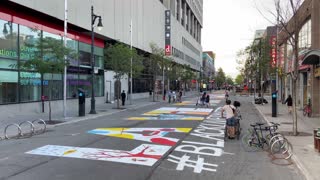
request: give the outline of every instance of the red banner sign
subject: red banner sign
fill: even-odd
[[[276,36],[271,36],[270,40],[271,48],[271,65],[272,67],[276,67],[277,65],[277,53],[276,48],[277,44],[276,40]]]
[[[166,56],[170,56],[171,54],[171,46],[169,45],[165,45],[165,54]]]

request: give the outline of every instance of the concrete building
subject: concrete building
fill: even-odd
[[[299,34],[297,51],[298,49],[299,59],[298,73],[299,73],[297,89],[298,101],[297,105],[301,110],[310,100],[312,107],[312,116],[320,116],[320,64],[319,60],[320,54],[320,5],[320,1],[316,0],[305,0],[299,8],[297,12],[296,18],[291,18],[288,23],[288,30],[292,32],[298,32]],[[279,82],[278,87],[285,97],[292,93],[292,82],[290,74],[294,69],[295,58],[294,57],[294,49],[292,45],[289,41],[289,36],[287,31],[283,30],[278,35],[279,39],[278,43],[279,47],[279,63],[278,61],[281,76]]]
[[[208,87],[209,89],[214,88],[214,84],[215,66],[215,53],[211,51],[204,51],[203,54],[203,60],[202,65],[203,69],[202,74],[204,79],[208,80],[209,81],[205,83],[207,83],[209,87]]]
[[[68,26],[67,45],[79,53],[79,58],[72,61],[67,70],[67,93],[68,103],[72,104],[76,102],[74,94],[79,87],[86,90],[89,98],[91,94],[90,86],[91,62],[90,58],[91,34],[91,6],[93,6],[95,15],[99,15],[102,19],[103,28],[100,32],[95,28],[95,33],[94,51],[96,72],[95,77],[95,96],[98,104],[108,100],[113,100],[115,90],[114,73],[104,65],[104,50],[107,44],[118,42],[131,45],[148,58],[151,52],[150,42],[164,49],[169,47],[168,52],[176,63],[187,64],[195,71],[200,71],[202,60],[201,34],[203,14],[203,0],[197,0],[86,0],[76,1],[68,0]],[[5,105],[10,104],[13,109],[23,109],[20,103],[34,103],[34,106],[30,106],[29,111],[39,112],[41,108],[41,91],[47,92],[48,84],[54,84],[53,89],[54,108],[61,108],[61,101],[63,97],[63,74],[56,75],[52,78],[48,77],[42,77],[36,72],[24,72],[19,69],[13,69],[8,66],[12,64],[16,64],[20,61],[27,60],[31,58],[28,54],[32,53],[32,49],[26,48],[25,43],[33,43],[41,38],[50,37],[63,40],[64,16],[65,11],[64,0],[47,1],[39,0],[12,0],[2,2],[0,9],[0,27],[4,29],[0,33],[0,109],[10,107]],[[152,75],[145,73],[141,77],[133,79],[133,98],[138,98],[148,96]],[[166,27],[165,13],[167,9],[170,13],[170,45],[166,44]],[[129,91],[129,78],[124,78],[121,82],[121,90]]]

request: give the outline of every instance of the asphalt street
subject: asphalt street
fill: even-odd
[[[200,180],[213,179],[298,179],[304,179],[296,167],[291,161],[275,160],[265,151],[247,152],[242,146],[241,140],[223,140],[224,132],[224,119],[220,118],[220,107],[224,104],[223,95],[213,94],[213,98],[210,116],[206,115],[208,108],[199,108],[195,106],[196,98],[187,99],[181,104],[175,104],[159,103],[141,108],[133,109],[94,119],[59,126],[50,129],[44,134],[24,139],[0,141],[0,180],[68,180],[73,179],[82,180],[94,179],[127,180],[190,179]],[[231,97],[242,102],[241,111],[243,118],[241,125],[244,134],[250,123],[262,120],[257,111],[250,102],[246,102],[240,97]],[[172,120],[174,119],[193,118],[195,117],[207,118],[203,120]],[[149,118],[149,120],[127,120],[131,117]]]

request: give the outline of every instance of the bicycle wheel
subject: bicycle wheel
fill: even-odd
[[[248,131],[248,133],[243,136],[242,139],[242,143],[243,147],[245,150],[246,151],[252,152],[253,151],[257,151],[259,150],[258,141],[257,137],[252,132]]]
[[[287,140],[285,138],[281,137],[280,137],[272,143],[270,150],[272,154],[284,154],[288,151],[287,144]]]
[[[266,138],[267,142],[269,146],[270,148],[272,144],[272,143],[280,137],[283,137],[283,135],[279,133],[275,133],[271,135],[267,135]]]

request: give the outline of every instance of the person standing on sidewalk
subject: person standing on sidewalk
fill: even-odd
[[[125,105],[126,95],[125,91],[123,90],[122,94],[121,92],[122,105],[123,107]]]
[[[287,99],[285,100],[284,104],[287,104],[289,114],[290,112],[290,115],[293,109],[292,108],[293,100],[291,96],[292,95],[288,95]]]

